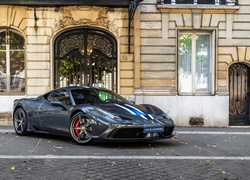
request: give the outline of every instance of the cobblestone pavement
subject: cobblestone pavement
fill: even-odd
[[[99,180],[110,179],[162,179],[166,180],[170,179],[203,180],[205,179],[214,180],[222,179],[227,180],[240,178],[224,169],[213,161],[183,160],[76,160],[78,159],[73,160],[59,159],[61,160],[39,159],[25,160],[1,159],[1,179],[7,179],[5,180],[14,179],[59,179],[101,179]]]
[[[215,128],[208,129],[204,128],[176,128],[177,131],[172,139],[148,142],[126,143],[98,143],[87,146],[82,146],[72,142],[71,139],[62,137],[37,134],[33,134],[26,136],[17,136],[11,127],[4,128],[0,127],[0,180],[25,179],[51,179],[59,180],[78,179],[85,180],[106,179],[149,179],[198,180],[211,179],[218,180],[241,179],[246,180],[250,179],[250,134],[248,129],[237,129]],[[130,157],[143,157],[151,157],[147,159],[133,158]],[[168,159],[158,158],[160,157],[169,157]],[[114,155],[115,158],[106,158]],[[100,157],[99,159],[91,158],[92,157]],[[54,157],[56,158],[48,158],[47,156]],[[39,159],[35,156],[41,156]],[[237,158],[238,157],[243,157],[243,159]],[[201,156],[202,159],[198,160]],[[179,157],[176,159],[172,158]]]

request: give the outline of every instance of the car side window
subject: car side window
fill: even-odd
[[[54,91],[48,96],[47,100],[51,102],[55,101],[59,101],[63,103],[65,105],[72,105],[72,103],[71,103],[69,95],[67,91],[65,90],[59,90],[61,91],[56,90]]]
[[[100,103],[99,99],[95,93],[89,90],[85,90],[77,89],[76,90],[72,90],[71,92],[72,94],[76,105],[83,104],[95,104]]]

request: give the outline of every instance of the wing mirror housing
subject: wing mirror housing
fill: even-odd
[[[135,104],[135,102],[134,101],[130,101],[131,104]]]
[[[62,102],[58,101],[54,101],[52,102],[51,102],[53,106],[59,106],[63,108],[65,111],[67,108]]]

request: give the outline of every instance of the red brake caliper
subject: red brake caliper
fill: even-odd
[[[76,125],[75,123],[75,127],[80,127],[80,120],[77,120]],[[79,129],[75,129],[75,133],[78,137],[79,136],[79,132],[80,130]]]

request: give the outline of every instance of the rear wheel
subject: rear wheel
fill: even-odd
[[[23,109],[24,108],[18,108],[14,113],[13,118],[13,122],[14,128],[17,134],[22,136],[23,134],[24,136],[27,130],[27,120],[25,112]]]
[[[92,142],[92,130],[91,123],[90,119],[84,114],[85,113],[79,112],[72,117],[70,127],[70,132],[72,139],[76,142],[80,144],[88,144]]]

